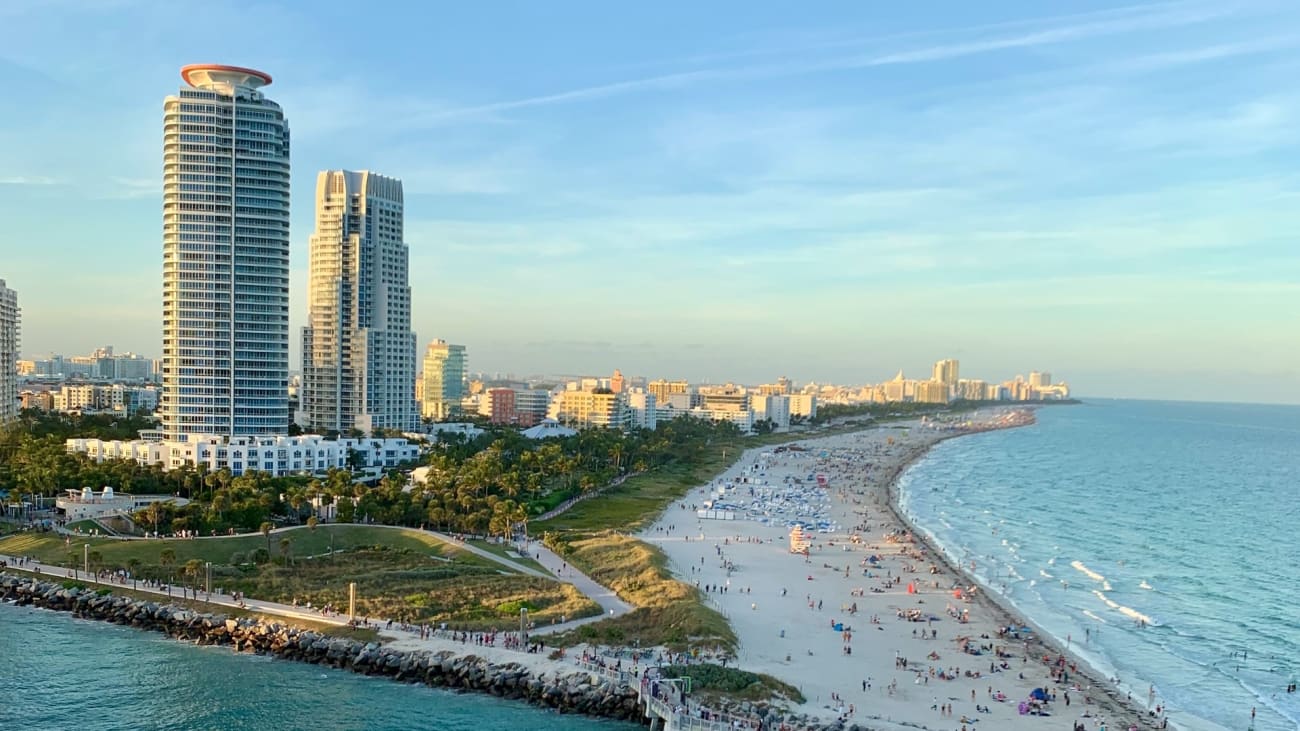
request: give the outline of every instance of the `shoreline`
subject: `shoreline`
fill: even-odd
[[[1121,691],[1096,667],[1085,658],[1060,646],[1060,639],[1043,628],[1016,608],[1010,599],[982,581],[958,564],[938,545],[937,540],[927,531],[916,525],[900,504],[902,493],[899,483],[909,470],[927,457],[935,446],[949,440],[978,433],[946,435],[921,448],[895,470],[886,483],[887,506],[894,519],[909,530],[917,542],[925,547],[928,556],[944,566],[947,571],[963,578],[980,589],[973,600],[987,611],[1003,620],[1002,624],[1012,624],[1031,627],[1034,638],[1027,643],[1030,648],[1037,648],[1036,657],[1046,653],[1055,656],[1064,656],[1076,662],[1075,675],[1087,680],[1090,689],[1101,693],[1104,700],[1094,699],[1098,707],[1111,711],[1117,721],[1153,728],[1152,719],[1146,712],[1121,695]],[[1179,728],[1172,720],[1169,725]],[[1022,428],[1017,426],[1008,429]]]
[[[769,674],[798,687],[808,700],[788,709],[825,727],[858,727],[885,730],[979,728],[1038,730],[1061,728],[1061,721],[1084,722],[1086,728],[1151,728],[1160,724],[1101,679],[1104,674],[1078,656],[1058,650],[1062,644],[1034,622],[1020,621],[1024,613],[962,570],[898,508],[899,482],[937,443],[962,436],[1028,425],[1014,413],[993,409],[952,431],[909,423],[890,424],[828,437],[811,437],[785,446],[749,448],[735,463],[692,490],[636,536],[662,549],[676,579],[699,586],[707,603],[725,615],[740,641],[735,664],[742,669]],[[1045,704],[1045,716],[1017,714],[1017,704],[1038,688],[1044,688],[1057,702]],[[801,555],[786,545],[792,523],[803,523],[809,551]],[[1033,642],[1001,630],[1014,622],[1033,631]],[[977,587],[972,596],[963,590],[953,600],[955,587]]]

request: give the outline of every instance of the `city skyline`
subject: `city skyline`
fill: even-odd
[[[1282,233],[1300,224],[1292,162],[1298,106],[1283,82],[1297,61],[1296,41],[1271,30],[1295,15],[1287,5],[1260,2],[1227,9],[1205,4],[1091,5],[1083,12],[1047,15],[1012,3],[952,11],[940,25],[906,11],[839,10],[843,17],[810,19],[769,7],[731,18],[715,8],[671,41],[628,28],[663,29],[664,17],[517,8],[521,24],[492,34],[489,19],[468,8],[451,8],[435,42],[407,43],[403,27],[380,59],[331,59],[333,3],[308,12],[280,6],[237,39],[206,8],[184,13],[165,5],[125,0],[102,5],[0,10],[15,38],[0,66],[0,79],[24,96],[29,113],[0,122],[0,212],[14,225],[0,247],[1,274],[23,298],[23,352],[72,351],[106,340],[138,352],[159,353],[157,101],[183,63],[206,60],[263,68],[277,77],[274,96],[294,123],[295,187],[290,242],[290,327],[305,325],[311,176],[321,169],[376,169],[406,182],[414,329],[420,343],[439,338],[467,345],[484,371],[644,373],[701,380],[764,381],[781,372],[820,382],[878,382],[899,367],[920,374],[941,353],[976,373],[1016,373],[1030,363],[1065,374],[1079,396],[1135,396],[1300,403],[1300,380],[1289,342],[1300,300],[1300,259]],[[87,121],[62,111],[94,100],[94,129],[115,141],[91,158],[61,148]],[[84,270],[51,267],[55,259],[86,263]],[[348,16],[363,26],[389,19]],[[58,216],[71,203],[86,215]],[[60,52],[77,42],[77,62]],[[301,361],[292,337],[289,366]],[[545,64],[520,63],[534,52]]]

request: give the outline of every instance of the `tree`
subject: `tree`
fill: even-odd
[[[165,567],[169,567],[175,564],[177,556],[174,550],[170,548],[166,548],[161,551],[159,555],[159,563]]]
[[[274,528],[274,526],[270,521],[265,521],[260,524],[259,530],[267,540],[267,553],[269,554],[271,549],[270,534]]]
[[[314,532],[318,524],[318,518],[314,515],[307,518],[306,524],[309,529]]]
[[[198,558],[187,561],[184,567],[184,574],[191,578],[191,587],[197,590],[198,578],[204,573],[204,562]]]
[[[292,558],[292,540],[287,537],[283,537],[279,543],[280,553],[286,567],[288,566]]]

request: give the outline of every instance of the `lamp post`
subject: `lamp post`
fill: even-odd
[[[84,571],[87,575],[88,579],[95,580],[95,577],[92,577],[89,570],[89,565],[88,556],[89,544],[83,544],[83,567]]]
[[[207,595],[207,600],[211,601],[211,561],[205,563],[205,592]]]

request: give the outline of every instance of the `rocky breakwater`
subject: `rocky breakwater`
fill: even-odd
[[[234,650],[317,664],[406,682],[465,691],[480,692],[507,699],[521,700],[564,713],[572,713],[645,723],[634,689],[616,685],[580,670],[566,674],[534,674],[533,669],[517,663],[494,664],[476,656],[450,652],[408,652],[387,648],[377,643],[332,636],[289,625],[247,617],[235,618],[217,613],[202,613],[172,605],[94,591],[90,589],[0,573],[0,601],[69,612],[75,616],[161,632],[174,638],[199,644],[229,646]]]

